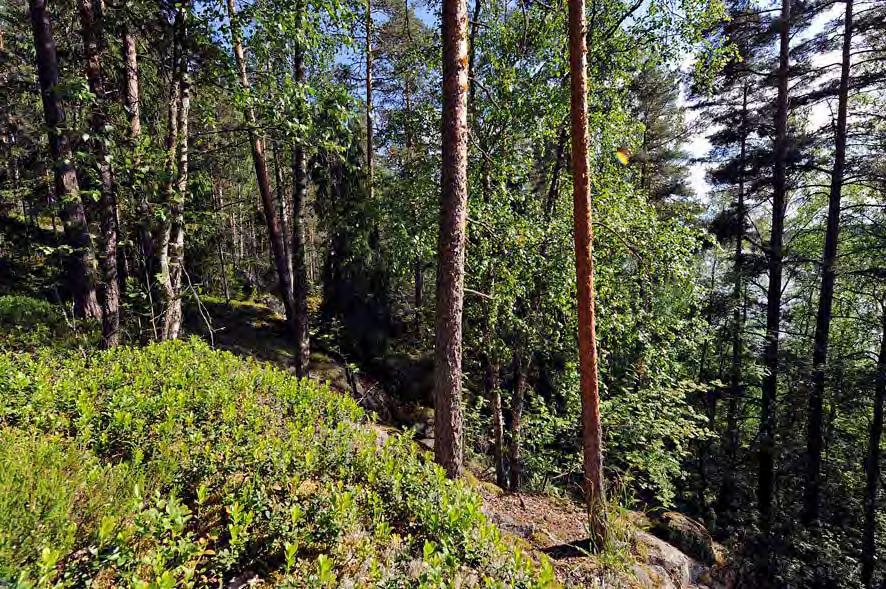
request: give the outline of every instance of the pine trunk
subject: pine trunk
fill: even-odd
[[[764,363],[766,371],[762,384],[762,391],[759,438],[758,483],[757,499],[761,525],[767,533],[772,517],[772,501],[774,490],[774,441],[775,407],[778,384],[779,362],[779,342],[782,294],[783,246],[783,235],[787,184],[786,171],[788,144],[787,130],[789,99],[789,55],[791,0],[781,0],[779,65],[777,75],[778,87],[775,123],[775,151],[774,156],[772,217],[768,256],[768,267],[769,281],[767,295],[766,341],[764,351]]]
[[[53,38],[51,21],[44,0],[29,0],[29,6],[43,110],[48,132],[50,154],[53,164],[55,197],[60,206],[60,212],[67,244],[73,249],[66,258],[65,267],[70,289],[74,300],[75,314],[83,318],[98,319],[102,312],[97,300],[95,283],[95,255],[83,204],[80,198],[79,187],[70,144],[66,135],[65,115],[58,92],[59,78],[56,46]]]
[[[462,413],[461,403],[462,357],[462,316],[464,296],[464,272],[468,186],[467,181],[467,93],[468,89],[467,14],[465,0],[443,0],[442,25],[443,53],[442,63],[443,85],[441,199],[436,297],[435,380],[435,458],[451,479],[460,476],[463,470]]]
[[[814,338],[812,388],[810,392],[807,428],[807,468],[802,519],[807,525],[817,520],[819,516],[820,477],[823,445],[822,429],[823,421],[823,402],[829,338],[834,292],[840,217],[840,207],[846,158],[848,94],[851,59],[853,15],[853,0],[846,0],[845,9],[841,72],[838,94],[838,110],[835,134],[835,158],[831,176],[825,241],[821,267],[822,275]]]
[[[737,228],[733,258],[733,269],[734,279],[733,286],[732,351],[730,377],[730,394],[727,405],[727,427],[726,431],[727,451],[727,461],[717,499],[717,511],[732,511],[732,502],[734,487],[734,471],[739,443],[738,418],[738,404],[744,393],[743,378],[742,346],[744,293],[744,259],[743,250],[745,237],[744,233],[745,213],[745,175],[748,132],[747,124],[748,116],[748,85],[744,82],[742,92],[742,104],[740,130],[739,171],[738,193],[736,199]]]
[[[593,241],[592,210],[588,154],[589,134],[587,116],[587,58],[585,10],[584,0],[568,0],[569,52],[571,92],[571,125],[574,219],[574,234],[577,278],[578,334],[580,381],[582,404],[582,428],[584,489],[590,522],[591,540],[594,547],[601,548],[606,536],[605,503],[602,463],[602,438],[598,382],[598,359],[595,332]]]
[[[102,334],[104,347],[114,347],[119,344],[120,314],[120,288],[118,280],[116,202],[115,187],[104,136],[107,125],[105,98],[106,94],[101,66],[101,53],[103,32],[100,8],[93,5],[93,0],[79,0],[80,19],[84,44],[85,70],[89,88],[94,97],[90,119],[90,147],[95,158],[98,175],[100,196],[98,210],[100,218],[101,237],[99,261],[103,277],[100,290],[102,310]]]
[[[862,547],[862,566],[861,575],[864,586],[868,588],[874,588],[874,570],[877,559],[876,549],[877,503],[880,481],[880,450],[883,428],[884,397],[886,397],[886,302],[884,300],[881,324],[881,343],[877,361],[877,367],[873,416],[869,431],[868,453],[865,464],[866,483],[863,508],[864,512]]]

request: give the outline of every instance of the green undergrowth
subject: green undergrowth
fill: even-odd
[[[80,347],[89,347],[97,345],[100,340],[97,322],[73,322],[66,317],[60,308],[46,301],[19,295],[2,295],[0,299],[0,350],[10,350],[33,349],[38,347],[51,346],[56,349],[70,349]]]
[[[196,339],[90,353],[44,348],[0,353],[0,586],[37,587],[217,587],[254,578],[259,587],[553,587],[550,565],[534,562],[507,544],[482,514],[480,496],[461,483],[451,481],[407,439],[395,435],[381,442],[354,401],[310,381],[298,381],[284,372],[221,352]]]

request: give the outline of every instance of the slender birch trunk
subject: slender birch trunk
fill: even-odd
[[[244,113],[251,143],[251,152],[268,233],[272,258],[274,262],[280,287],[281,296],[290,333],[298,340],[298,335],[295,321],[292,285],[287,267],[285,247],[271,189],[265,150],[265,142],[256,128],[257,121],[253,107],[247,102]],[[252,91],[248,76],[240,29],[233,0],[227,0],[227,8],[230,25],[231,42],[238,71],[240,87],[247,95]]]
[[[293,146],[292,160],[293,178],[293,191],[291,225],[292,241],[291,259],[293,275],[294,332],[296,348],[295,359],[296,374],[300,377],[308,376],[309,369],[310,345],[308,300],[310,282],[308,274],[306,229],[307,171],[307,159],[303,141],[297,141]],[[293,75],[297,84],[305,83],[304,48],[297,42],[293,57]],[[301,21],[304,8],[304,0],[298,0],[298,17]]]

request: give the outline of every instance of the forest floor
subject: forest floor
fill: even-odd
[[[610,521],[611,545],[601,554],[591,555],[587,549],[587,516],[581,505],[571,498],[544,494],[508,493],[489,480],[489,471],[481,465],[469,463],[467,479],[482,495],[485,513],[514,544],[537,560],[543,553],[551,559],[559,580],[568,587],[662,588],[698,588],[725,589],[736,585],[734,575],[724,563],[723,548],[716,546],[717,563],[707,566],[651,533],[655,527],[645,514],[623,510],[613,513]],[[280,315],[261,303],[204,299],[199,310],[192,308],[186,313],[189,330],[211,340],[213,346],[244,356],[270,362],[286,370],[293,371],[292,347],[285,333],[285,324]],[[394,433],[412,433],[418,444],[429,450],[433,448],[431,411],[409,402],[406,409],[397,405],[402,403],[386,391],[382,383],[348,363],[339,352],[321,343],[317,352],[312,353],[309,371],[312,379],[328,383],[331,388],[352,396],[375,417],[373,427],[381,440]]]

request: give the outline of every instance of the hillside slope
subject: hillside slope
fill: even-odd
[[[297,587],[435,586],[544,587],[552,585],[552,572],[510,549],[481,512],[482,499],[463,484],[447,480],[440,469],[420,456],[411,441],[395,435],[380,443],[354,401],[310,381],[299,382],[280,370],[215,350],[197,339],[95,353],[44,351],[0,354],[0,580],[17,586],[172,587],[236,586],[249,580],[260,586]]]
[[[660,519],[651,522],[644,514],[614,509],[614,534],[607,554],[592,556],[580,548],[586,537],[586,517],[580,505],[566,497],[506,493],[486,479],[491,474],[479,465],[469,462],[467,480],[483,500],[483,512],[502,532],[509,543],[518,545],[537,562],[550,555],[557,580],[567,587],[640,587],[653,588],[710,587],[719,589],[736,585],[735,571],[726,563],[723,548],[715,545],[707,532],[698,523],[678,514],[680,521],[689,523],[688,530],[673,530]],[[415,399],[430,396],[419,391],[430,384],[420,369],[409,368],[393,377],[393,384],[386,381],[391,375],[379,374],[374,378],[337,358],[315,352],[311,360],[311,377],[344,395],[351,395],[377,422],[368,424],[384,435],[401,433],[415,437],[416,446],[431,451],[433,444],[433,410],[415,403]],[[206,316],[191,313],[190,327],[209,339],[204,318],[211,317],[214,344],[246,357],[258,357],[291,371],[292,357],[282,318],[262,304],[235,302],[225,304],[211,300],[204,301]],[[406,400],[395,392],[403,388],[404,383],[411,388]],[[670,539],[670,543],[653,534]],[[710,559],[712,550],[718,553]]]
[[[707,567],[620,517],[616,548],[598,557],[581,551],[585,519],[580,507],[564,498],[507,494],[470,474],[465,481],[449,482],[410,434],[372,421],[349,393],[365,404],[390,406],[396,402],[375,382],[356,377],[339,361],[316,354],[312,374],[324,382],[295,380],[288,372],[251,358],[255,353],[286,369],[285,343],[277,332],[277,318],[260,305],[214,317],[224,319],[216,343],[236,349],[240,356],[217,351],[198,339],[99,352],[88,330],[72,332],[51,305],[22,297],[0,297],[0,583],[20,587],[239,587],[247,584],[270,587],[553,587],[724,587],[722,571]]]

